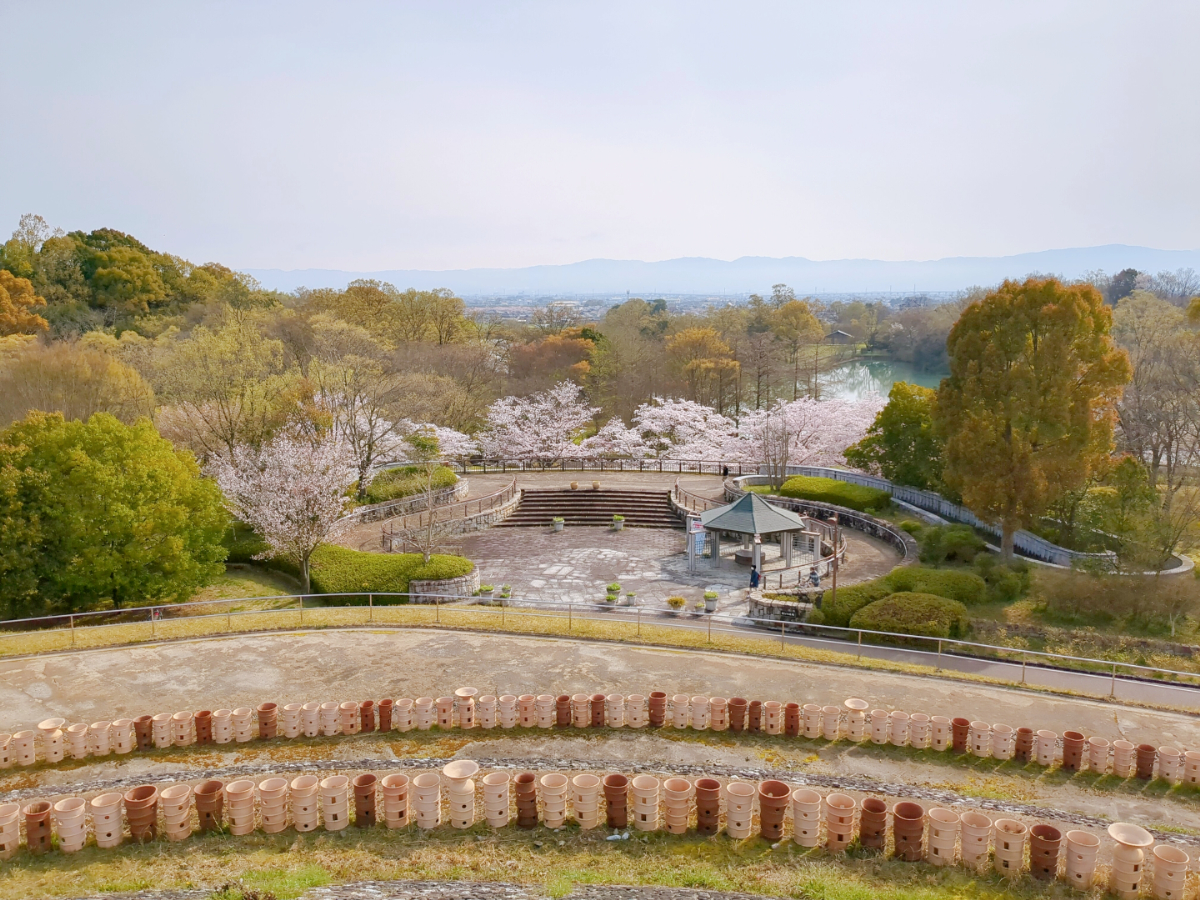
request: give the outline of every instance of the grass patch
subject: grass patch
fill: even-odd
[[[366,491],[366,495],[363,502],[367,504],[376,504],[415,495],[427,489],[427,481],[422,467],[408,466],[382,470],[374,477]],[[455,486],[458,480],[456,473],[448,467],[439,465],[434,472],[433,486],[436,491]]]
[[[457,556],[434,554],[426,564],[420,554],[369,553],[331,545],[323,545],[312,555],[311,580],[313,592],[327,594],[365,592],[396,593],[407,592],[410,580],[434,580],[454,578],[470,573],[475,566],[470,560]],[[353,598],[337,598],[338,605],[356,602]],[[398,598],[382,599],[378,602],[397,602]]]
[[[229,600],[251,597],[267,597],[294,594],[299,590],[297,584],[282,574],[258,567],[242,566],[227,566],[226,573],[192,596],[191,601]]]

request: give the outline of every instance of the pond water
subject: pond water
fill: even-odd
[[[848,362],[829,373],[823,392],[824,397],[851,400],[861,399],[872,392],[886,398],[894,382],[903,381],[934,389],[949,372],[932,372],[920,370],[909,363],[882,359],[861,359]]]

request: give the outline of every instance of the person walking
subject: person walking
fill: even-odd
[[[755,590],[759,585],[760,579],[760,575],[756,567],[752,566],[750,574],[750,587]]]

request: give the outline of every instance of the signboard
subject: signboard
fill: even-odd
[[[688,516],[688,529],[691,534],[704,533],[704,528],[699,517]]]

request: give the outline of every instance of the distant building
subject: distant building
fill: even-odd
[[[852,335],[842,330],[836,330],[825,336],[825,342],[832,344],[852,344],[856,342]]]

